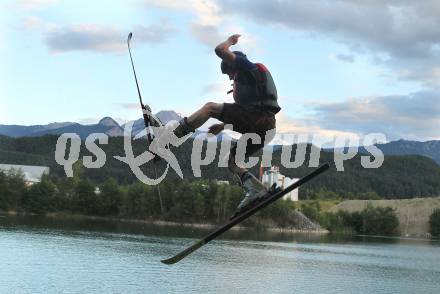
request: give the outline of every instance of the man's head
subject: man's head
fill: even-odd
[[[237,70],[234,64],[231,64],[223,60],[221,62],[221,70],[223,74],[227,74],[228,75],[230,80],[233,80],[234,77],[237,71]],[[233,51],[232,54],[233,52],[236,56],[245,57],[246,59],[246,55],[240,51]]]

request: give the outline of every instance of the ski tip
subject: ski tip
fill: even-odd
[[[170,265],[176,263],[173,258],[169,258],[167,259],[162,260],[160,261],[164,264]]]
[[[186,256],[191,252],[193,251],[191,247],[190,248],[183,251],[176,255],[166,259],[161,260],[161,262],[165,264],[170,265],[174,264],[178,262]]]
[[[179,253],[170,258],[162,260],[160,261],[163,263],[169,265],[174,264],[178,262],[207,243],[206,239],[201,239],[195,243]]]

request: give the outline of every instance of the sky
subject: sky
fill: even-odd
[[[133,32],[132,51],[143,99],[154,111],[173,110],[183,115],[189,115],[207,102],[232,102],[232,96],[225,94],[231,87],[227,76],[220,73],[220,61],[214,53],[215,46],[237,32],[243,36],[232,49],[245,51],[251,61],[265,63],[275,79],[282,111],[277,115],[277,132],[293,134],[318,134],[326,137],[343,136],[364,136],[370,133],[383,133],[388,141],[402,139],[422,141],[440,139],[440,1],[384,0],[359,1],[355,0],[304,0],[278,1],[248,0],[143,0],[113,1],[7,0],[0,2],[0,124],[32,125],[71,121],[87,124],[97,123],[102,117],[109,116],[123,123],[140,117],[137,94],[126,44],[128,32]]]

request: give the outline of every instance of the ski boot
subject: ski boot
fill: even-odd
[[[144,106],[143,104],[143,116],[145,124],[151,126],[155,127],[159,127],[163,126],[163,124],[160,120],[160,119],[153,115],[149,106],[145,104]]]
[[[264,199],[268,192],[268,191],[261,182],[250,173],[246,172],[242,177],[242,187],[245,192],[245,196],[238,206],[236,210],[230,219],[234,218],[245,211],[249,209],[260,201]]]

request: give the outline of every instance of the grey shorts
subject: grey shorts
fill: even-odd
[[[234,103],[224,103],[222,111],[219,117],[214,117],[226,124],[233,124],[233,130],[242,134],[249,133],[255,133],[261,137],[261,144],[252,144],[250,138],[247,143],[246,156],[248,156],[263,148],[266,143],[265,138],[267,131],[275,129],[276,125],[275,114],[260,108],[253,106],[245,106]]]

